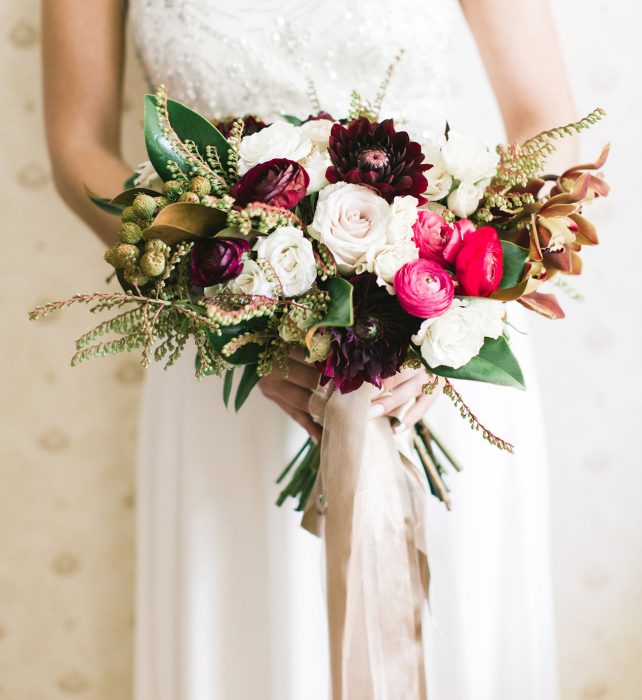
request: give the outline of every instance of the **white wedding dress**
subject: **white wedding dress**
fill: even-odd
[[[149,371],[143,400],[138,483],[138,563],[135,676],[135,700],[327,700],[329,691],[320,542],[300,529],[291,504],[276,509],[274,478],[304,438],[302,432],[257,392],[237,416],[223,407],[219,379],[193,380],[193,358],[188,351],[179,365],[165,373],[159,365]],[[467,468],[449,479],[455,509],[449,513],[434,499],[427,515],[429,562],[431,570],[431,618],[427,621],[426,664],[430,700],[556,700],[557,688],[550,568],[545,453],[528,341],[515,332],[515,346],[525,371],[530,392],[460,383],[467,401],[492,429],[518,446],[516,457],[501,454],[471,431],[445,397],[432,408],[431,423]],[[213,0],[129,0],[131,26],[141,60],[151,85],[166,83],[171,96],[214,118],[251,112],[272,120],[281,112],[305,116],[313,110],[307,85],[313,82],[322,108],[337,117],[346,115],[352,88],[373,99],[388,66],[403,46],[407,50],[389,86],[383,113],[397,118],[417,138],[444,130],[449,33],[456,0],[277,0],[221,2]],[[523,319],[511,320],[523,330]]]

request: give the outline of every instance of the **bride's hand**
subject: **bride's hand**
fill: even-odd
[[[270,374],[259,381],[258,386],[265,397],[273,401],[306,430],[315,442],[320,442],[322,431],[322,427],[312,419],[308,409],[308,405],[311,394],[316,389],[320,375],[319,371],[312,365],[305,362],[303,350],[295,350],[291,353],[288,363],[289,371],[287,379],[277,367]]]
[[[433,376],[429,374],[423,369],[407,369],[383,381],[383,390],[381,394],[373,398],[371,406],[371,417],[390,415],[414,398],[414,404],[407,412],[400,423],[395,427],[395,432],[400,433],[417,423],[425,414],[437,398],[441,384],[429,395],[425,394],[422,389],[428,382],[434,380]]]

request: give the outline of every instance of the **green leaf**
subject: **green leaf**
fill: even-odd
[[[112,203],[110,199],[104,198],[99,196],[90,190],[85,185],[85,192],[90,200],[101,209],[106,212],[113,215],[120,216],[125,206],[117,203]]]
[[[235,400],[235,409],[237,413],[241,408],[258,382],[260,378],[257,373],[257,364],[247,364],[245,367],[237,389]]]
[[[522,371],[505,338],[501,336],[497,339],[486,338],[479,354],[462,367],[458,369],[442,366],[431,368],[422,359],[428,370],[437,375],[444,377],[477,381],[521,389],[525,389],[525,385]]]
[[[235,369],[233,368],[228,370],[225,374],[223,388],[223,399],[225,407],[227,408],[231,394],[233,383]]]
[[[529,254],[528,250],[508,241],[501,241],[503,252],[503,274],[499,289],[508,289],[514,287],[520,283],[523,277],[525,264],[528,258]]]
[[[223,347],[229,342],[238,336],[246,332],[259,331],[265,329],[268,320],[264,318],[251,319],[240,324],[220,327],[221,334],[218,335],[212,332],[208,333],[209,341],[217,352],[221,353]],[[225,357],[226,361],[234,365],[240,365],[253,364],[257,362],[259,353],[263,346],[256,343],[248,343],[242,347],[229,357]]]
[[[352,300],[353,292],[353,287],[348,281],[340,277],[331,277],[319,285],[330,293],[331,298],[326,316],[320,321],[312,326],[308,331],[306,335],[306,342],[310,340],[318,328],[335,327],[348,327],[354,324],[354,313]]]
[[[181,141],[190,140],[196,144],[201,155],[205,155],[206,146],[216,147],[223,167],[227,163],[229,144],[221,132],[205,118],[179,102],[167,100],[170,126]],[[163,132],[165,125],[160,118],[156,107],[158,98],[153,95],[145,95],[144,123],[145,139],[149,157],[154,167],[164,181],[172,178],[172,174],[167,167],[167,160],[175,162],[184,173],[189,173],[190,167],[185,158],[185,153],[181,148],[177,148]]]
[[[300,126],[304,123],[303,120],[295,116],[286,114],[280,115],[283,120],[295,126]]]

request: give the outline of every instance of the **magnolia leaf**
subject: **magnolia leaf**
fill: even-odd
[[[509,289],[516,286],[523,280],[524,274],[524,269],[529,256],[528,250],[511,242],[502,240],[501,243],[503,251],[503,273],[500,285],[500,290]]]
[[[325,317],[310,328],[306,335],[306,345],[310,348],[311,339],[318,328],[338,327],[348,327],[354,324],[354,316],[352,299],[353,291],[352,285],[346,280],[340,277],[330,277],[319,286],[330,293],[330,300],[327,313]]]
[[[110,201],[110,204],[115,205],[122,205],[123,208],[131,205],[136,197],[140,194],[145,194],[154,197],[162,196],[160,192],[148,188],[140,187],[136,187],[124,191],[119,194]]]
[[[487,338],[478,355],[462,367],[458,369],[442,366],[431,368],[422,360],[430,372],[437,375],[450,378],[471,380],[521,389],[525,389],[524,378],[518,362],[512,352],[508,343],[504,337],[500,336],[496,339]]]
[[[168,161],[175,163],[184,173],[189,174],[192,167],[189,163],[185,149],[178,146],[166,132],[167,126],[159,114],[157,106],[158,98],[154,95],[145,95],[144,123],[145,139],[150,161],[163,180],[173,179],[173,173],[168,167]],[[180,103],[172,100],[166,100],[170,125],[181,143],[187,140],[195,142],[201,156],[205,155],[207,146],[215,146],[223,167],[227,164],[229,145],[228,141],[215,126],[202,116]]]
[[[237,413],[241,408],[260,379],[259,375],[257,373],[257,364],[247,364],[244,368],[237,390],[235,398],[235,409]]]
[[[549,319],[560,319],[565,317],[565,314],[558,302],[554,294],[534,292],[520,298],[519,301],[525,307]]]
[[[199,204],[184,202],[178,202],[164,207],[159,213],[151,226],[144,231],[143,235],[146,240],[153,239],[160,239],[169,245],[175,244],[181,241],[195,240],[204,237],[213,237],[224,227],[227,219],[226,212]]]
[[[224,377],[223,388],[223,399],[226,409],[228,406],[233,386],[235,367],[227,370]]]
[[[94,204],[107,213],[119,216],[125,207],[124,205],[116,204],[112,203],[112,201],[106,198],[101,197],[93,192],[86,186],[84,186],[85,193]]]

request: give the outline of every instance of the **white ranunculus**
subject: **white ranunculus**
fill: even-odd
[[[450,129],[446,143],[440,148],[446,171],[454,177],[463,182],[475,183],[481,180],[492,178],[496,171],[498,160],[498,155],[483,144],[469,136]]]
[[[160,191],[163,186],[163,182],[150,161],[146,161],[140,164],[139,164],[134,173],[133,182],[134,187],[141,187],[153,189]]]
[[[295,296],[309,290],[316,278],[317,273],[314,253],[311,241],[307,238],[301,230],[291,226],[286,226],[277,229],[267,236],[259,237],[254,247],[258,258],[268,261],[280,281],[285,297]]]
[[[468,302],[468,307],[475,310],[479,313],[479,318],[482,331],[485,337],[496,339],[503,333],[504,327],[505,305],[503,302],[491,299],[483,298],[471,298],[467,300]]]
[[[503,303],[490,300],[482,300],[454,299],[450,309],[440,316],[426,320],[422,323],[418,332],[412,339],[413,343],[419,346],[423,357],[429,366],[434,368],[442,365],[456,369],[465,365],[479,353],[486,337],[498,337],[502,331]]]
[[[459,217],[466,218],[476,210],[485,190],[489,183],[489,180],[484,180],[476,184],[468,182],[463,182],[448,196],[447,203],[449,209]]]
[[[366,256],[366,270],[377,275],[377,284],[380,286],[385,286],[389,293],[393,294],[394,290],[392,284],[395,273],[404,265],[419,257],[419,251],[414,242],[410,241],[388,244],[369,250]]]
[[[312,148],[312,142],[301,129],[283,121],[274,123],[258,132],[245,137],[241,141],[239,148],[239,174],[243,175],[251,168],[258,164],[277,158],[285,158],[297,162],[307,156]]]
[[[335,122],[327,119],[317,119],[306,122],[299,127],[305,138],[309,139],[313,143],[318,146],[321,150],[327,150],[331,129]]]
[[[428,187],[424,195],[429,201],[437,201],[445,198],[448,194],[452,185],[453,178],[447,171],[444,159],[441,150],[445,142],[445,138],[438,140],[428,140],[422,147],[422,151],[426,157],[425,162],[433,166],[426,173],[426,177],[428,181]]]
[[[271,298],[275,298],[276,294],[273,286],[267,274],[255,260],[248,259],[244,263],[242,271],[236,278],[227,283],[226,288],[230,292],[255,296],[265,296]]]
[[[412,196],[396,196],[389,208],[389,213],[390,217],[388,227],[387,236],[387,240],[389,244],[412,241],[413,237],[413,228],[418,216],[418,200]]]
[[[329,184],[326,175],[327,168],[331,165],[331,161],[327,151],[314,150],[311,155],[302,160],[301,164],[305,169],[309,176],[310,180],[307,190],[307,194],[318,192]]]
[[[305,359],[306,363],[314,363],[324,361],[328,356],[331,349],[332,335],[327,332],[317,332],[311,337],[310,345],[308,349],[308,353]]]
[[[326,245],[335,258],[339,271],[343,274],[350,274],[360,265],[364,263],[367,251],[385,243],[389,221],[389,205],[383,198],[368,188],[354,184],[340,182],[328,186],[321,190],[313,220],[308,230],[310,235]]]

